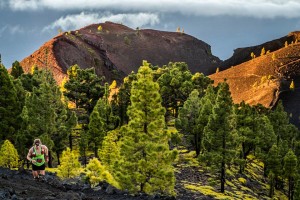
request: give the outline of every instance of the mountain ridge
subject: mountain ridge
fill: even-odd
[[[235,103],[239,103],[243,101],[252,105],[261,104],[266,107],[273,108],[277,104],[278,100],[282,100],[286,111],[291,115],[290,119],[292,123],[299,127],[300,125],[298,117],[300,114],[300,109],[297,105],[300,101],[299,89],[300,81],[300,44],[296,40],[286,46],[274,51],[260,56],[209,76],[217,84],[225,79],[229,85],[232,96]],[[293,80],[296,88],[289,88]]]
[[[143,60],[148,60],[154,65],[161,66],[170,62],[186,62],[194,73],[200,71],[207,75],[212,73],[216,70],[217,64],[221,62],[219,58],[211,54],[211,47],[204,42],[184,33],[161,31],[149,29],[134,30],[121,24],[108,22],[100,24],[93,24],[80,29],[76,31],[72,31],[61,33],[47,42],[31,55],[21,61],[21,65],[25,68],[25,72],[29,72],[33,65],[43,68],[53,69],[53,74],[59,84],[66,75],[67,68],[77,63],[82,69],[93,67],[98,75],[106,77],[106,81],[111,82],[113,79],[119,82],[128,74],[138,69]]]

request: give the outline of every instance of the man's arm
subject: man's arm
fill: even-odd
[[[27,159],[31,162],[32,161],[31,157],[32,153],[32,148],[30,148],[28,154],[27,155]]]
[[[48,152],[49,154],[47,146],[44,146],[45,150],[45,159],[47,163],[49,160],[49,156]]]

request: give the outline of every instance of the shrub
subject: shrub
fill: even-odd
[[[124,42],[126,45],[130,45],[131,44],[131,40],[126,36],[124,38]]]
[[[93,187],[97,185],[99,183],[103,181],[105,181],[110,184],[117,188],[121,188],[120,187],[118,183],[110,173],[107,169],[106,171],[105,165],[104,167],[97,158],[93,158],[89,163],[86,168],[87,170],[87,177],[89,182],[92,186]]]
[[[244,178],[240,177],[239,179],[238,177],[239,182],[243,183],[241,184],[246,184],[247,180]]]
[[[58,168],[58,173],[57,175],[61,178],[72,178],[78,176],[80,173],[80,168],[81,166],[78,160],[78,155],[76,154],[68,148],[62,153],[61,163],[59,167]]]
[[[19,165],[19,156],[17,151],[14,146],[9,140],[5,140],[2,146],[1,145],[0,156],[0,166],[2,167],[11,168],[18,167]]]

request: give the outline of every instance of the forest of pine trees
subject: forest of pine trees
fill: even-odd
[[[298,128],[289,122],[289,115],[285,112],[281,102],[272,110],[259,105],[251,106],[243,102],[234,105],[226,80],[214,87],[212,80],[200,73],[192,74],[185,63],[170,63],[162,67],[154,66],[144,60],[137,73],[133,72],[124,78],[123,83],[118,83],[119,92],[109,98],[110,88],[103,78],[97,76],[94,69],[81,69],[77,64],[68,69],[69,78],[59,87],[50,72],[33,67],[32,73],[25,74],[17,61],[14,64],[10,75],[4,66],[0,65],[0,166],[9,168],[29,165],[26,161],[27,152],[35,138],[41,138],[42,142],[48,146],[50,153],[49,167],[58,167],[60,177],[77,176],[80,166],[87,166],[87,179],[93,184],[105,180],[118,188],[135,193],[143,192],[150,194],[176,195],[174,188],[176,183],[174,163],[178,156],[178,145],[194,152],[200,164],[208,166],[213,173],[218,175],[220,192],[225,193],[226,173],[227,168],[237,167],[239,174],[244,174],[249,155],[253,155],[263,163],[265,176],[269,185],[269,197],[273,196],[275,190],[287,188],[286,193],[289,199],[298,199],[300,195],[300,179],[299,172],[300,144]],[[6,158],[6,152],[18,158],[18,163]],[[181,138],[173,142],[174,137]],[[73,166],[66,166],[71,162]]]

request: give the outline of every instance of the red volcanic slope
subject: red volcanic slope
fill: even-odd
[[[206,74],[214,73],[217,66],[221,61],[216,57],[212,55],[210,46],[202,41],[183,33],[159,31],[155,30],[135,30],[119,24],[107,22],[100,24],[94,24],[75,31],[64,32],[47,42],[38,50],[23,60],[21,64],[27,72],[35,65],[42,68],[47,68],[52,71],[57,81],[61,82],[62,78],[66,76],[67,69],[72,65],[77,64],[82,68],[94,67],[97,74],[106,78],[106,81],[114,80],[121,81],[123,77],[132,71],[137,71],[143,60],[146,60],[154,65],[161,66],[170,62],[185,62],[189,65],[191,72],[202,72]],[[101,31],[97,30],[99,26],[103,27]]]

